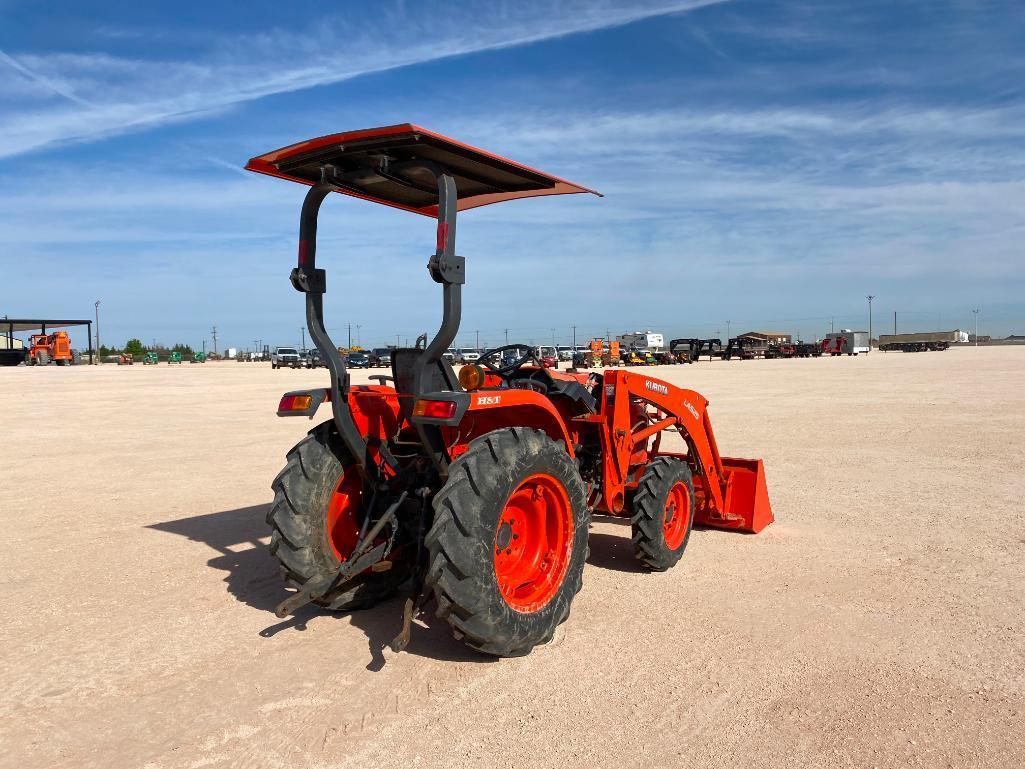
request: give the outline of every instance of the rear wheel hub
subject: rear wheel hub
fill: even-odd
[[[573,523],[570,503],[565,489],[557,479],[547,474],[538,474],[526,478],[511,494],[501,515],[494,542],[494,567],[499,590],[507,604],[516,611],[530,613],[540,610],[557,594],[565,577],[569,562]]]

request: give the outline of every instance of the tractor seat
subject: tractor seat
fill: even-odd
[[[424,350],[417,348],[398,348],[391,351],[392,371],[396,392],[401,396],[417,395],[414,391],[414,365]],[[422,386],[424,392],[461,392],[462,388],[454,371],[448,360],[441,357],[434,366],[427,366],[424,370]],[[412,417],[413,398],[399,398],[400,414],[407,420]]]
[[[557,394],[569,399],[579,406],[587,413],[593,414],[597,412],[597,402],[591,393],[585,386],[574,380],[569,380],[558,378],[553,378],[552,383],[549,387],[549,395]]]

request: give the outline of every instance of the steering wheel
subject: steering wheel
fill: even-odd
[[[533,361],[541,368],[541,364],[535,355],[531,347],[521,344],[510,344],[486,351],[479,357],[478,362],[497,375],[503,377],[507,377],[514,373],[529,362]],[[509,364],[503,365],[493,363],[491,359],[509,350],[521,350],[526,348],[526,353]]]

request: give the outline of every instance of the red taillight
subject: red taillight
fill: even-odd
[[[278,409],[279,412],[296,411],[304,411],[310,408],[312,404],[312,396],[308,395],[286,395],[281,398]]]
[[[413,413],[415,417],[421,417],[443,419],[450,419],[454,417],[456,413],[456,403],[453,401],[442,401],[418,400],[415,405]]]

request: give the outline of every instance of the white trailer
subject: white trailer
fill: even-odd
[[[866,353],[870,352],[870,343],[868,331],[853,331],[850,329],[841,329],[841,332],[831,332],[825,336],[830,342],[830,347],[835,347],[834,339],[843,338],[845,342],[842,348],[844,353],[856,355],[860,353]]]
[[[663,334],[649,331],[638,331],[617,336],[617,340],[622,348],[626,350],[631,350],[651,352],[660,352],[664,350],[665,346]]]

